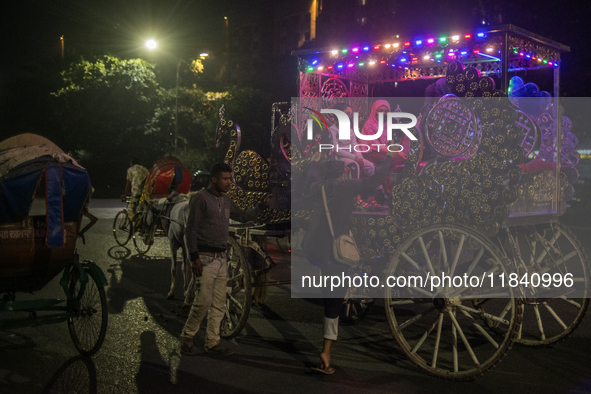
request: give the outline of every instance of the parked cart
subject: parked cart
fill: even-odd
[[[92,188],[86,171],[49,140],[33,134],[21,134],[0,143],[0,222],[0,250],[3,256],[0,265],[0,311],[5,315],[18,315],[13,312],[25,312],[28,316],[16,318],[1,318],[0,325],[1,329],[14,329],[20,327],[51,323],[66,322],[76,349],[85,356],[92,355],[100,349],[106,334],[108,317],[107,304],[104,287],[107,281],[101,269],[91,261],[80,261],[76,249],[76,242],[97,220],[86,211]],[[40,291],[57,276],[61,277],[59,283],[65,293],[65,299],[45,299],[17,300],[16,294]],[[88,216],[92,221],[85,228],[81,228],[83,216]]]

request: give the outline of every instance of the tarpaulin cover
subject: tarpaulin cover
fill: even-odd
[[[43,156],[50,156],[60,163],[71,163],[81,168],[75,160],[66,154],[58,147],[53,143],[47,139],[38,135],[29,133],[25,133],[12,137],[0,142],[0,177],[5,175],[13,168],[21,164]]]
[[[54,247],[63,246],[63,226],[65,222],[72,222],[78,220],[92,188],[86,170],[73,161],[51,142],[41,137],[26,133],[25,138],[14,137],[0,143],[0,163],[11,164],[4,167],[5,172],[0,175],[0,224],[5,224],[21,222],[28,217],[35,197],[44,192],[46,202],[47,246]],[[34,145],[18,146],[19,143],[31,144],[31,141],[38,141],[43,145]],[[23,152],[28,161],[14,155],[18,151]]]
[[[180,194],[189,193],[192,179],[191,174],[177,158],[171,156],[167,156],[159,159],[150,171],[144,187],[150,196],[159,196],[168,195],[171,185],[175,184],[180,186],[176,189]]]
[[[46,205],[47,211],[46,216],[47,218],[46,223],[47,227],[46,238],[46,243],[48,247],[62,247],[64,243],[63,234],[63,212],[61,186],[61,166],[49,165],[46,168],[46,174],[45,178],[46,182]]]

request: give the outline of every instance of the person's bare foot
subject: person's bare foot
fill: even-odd
[[[320,356],[319,356],[323,364],[325,369],[329,368],[330,366],[330,354],[325,353],[321,353]]]

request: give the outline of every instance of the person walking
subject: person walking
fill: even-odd
[[[209,311],[205,341],[205,351],[229,356],[233,351],[220,345],[220,325],[226,311],[227,264],[225,252],[226,252],[229,226],[229,219],[244,222],[256,219],[269,204],[271,195],[267,196],[258,206],[246,211],[239,209],[226,193],[230,190],[232,182],[232,167],[223,163],[218,163],[211,168],[209,186],[195,193],[189,201],[189,211],[185,227],[185,241],[189,254],[194,276],[194,291],[189,291],[182,310],[189,309],[188,317],[181,334],[181,353],[185,355],[197,355],[193,340],[205,316]]]
[[[319,266],[324,276],[342,276],[348,266],[335,260],[333,254],[333,239],[325,212],[322,189],[324,188],[334,231],[334,239],[350,232],[349,224],[352,212],[351,203],[354,197],[376,187],[388,174],[392,159],[399,153],[390,151],[373,176],[364,178],[343,180],[344,163],[340,161],[325,161],[320,165],[321,153],[317,152],[312,158],[308,173],[308,181],[310,193],[312,197],[314,215],[302,242],[302,247],[308,260],[313,264]],[[332,342],[337,340],[339,315],[342,309],[347,288],[340,287],[333,289],[322,287],[321,291],[323,296],[324,310],[324,336],[323,349],[320,355],[321,363],[319,367],[311,369],[327,374],[333,374],[335,369],[331,367],[331,350]]]

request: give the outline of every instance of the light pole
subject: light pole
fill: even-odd
[[[175,150],[177,149],[178,123],[177,118],[178,120],[178,96],[179,78],[179,74],[180,60],[176,58],[176,78],[175,101],[175,106],[174,125],[173,146]],[[154,50],[157,46],[157,42],[151,38],[150,40],[146,41],[146,47],[150,50]]]
[[[174,140],[173,144],[175,151],[177,148],[177,136],[178,130],[177,126],[178,112],[178,92],[179,72],[180,60],[176,59],[176,82],[175,103],[175,111],[174,132]]]

